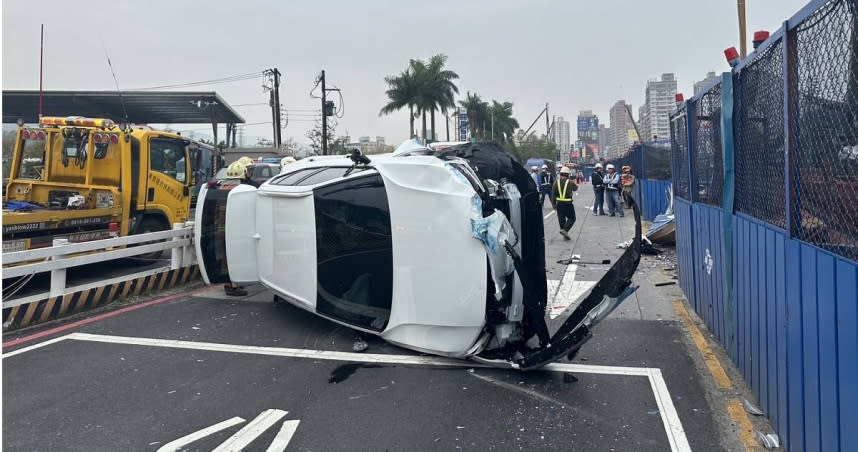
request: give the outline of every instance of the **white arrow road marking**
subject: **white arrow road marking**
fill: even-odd
[[[261,413],[240,430],[213,450],[213,452],[234,452],[241,451],[269,428],[285,416],[289,412],[276,409],[268,409]]]
[[[299,420],[287,420],[282,425],[280,430],[266,451],[267,452],[281,452],[286,449],[300,422]]]
[[[576,281],[575,278],[578,266],[575,263],[567,266],[564,276],[557,287],[556,292],[549,306],[548,312],[550,319],[555,319],[570,307],[576,303],[578,299],[590,290],[596,283],[596,281]],[[552,286],[549,280],[549,291]]]
[[[181,450],[185,446],[202,438],[241,423],[245,422],[245,418],[237,417],[232,418],[205,428],[170,442],[159,448],[156,452],[172,452]]]

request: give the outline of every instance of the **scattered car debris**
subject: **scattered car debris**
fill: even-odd
[[[765,434],[755,429],[754,435],[761,445],[767,449],[772,449],[779,448],[780,444],[778,435],[773,433]]]
[[[756,416],[761,416],[765,414],[762,410],[745,398],[742,398],[742,402],[743,406],[748,413]]]

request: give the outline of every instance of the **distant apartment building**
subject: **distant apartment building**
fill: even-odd
[[[635,140],[634,128],[629,116],[627,109],[631,110],[631,105],[626,104],[624,100],[618,100],[610,110],[610,138],[609,142],[610,154],[604,156],[607,158],[612,158],[627,150],[632,145]]]
[[[645,102],[639,113],[640,119],[641,141],[651,141],[656,137],[661,138],[668,137],[670,133],[669,115],[675,108],[675,97],[677,89],[677,82],[673,73],[662,73],[660,80],[648,80],[645,95]]]
[[[606,155],[610,153],[611,147],[609,143],[610,141],[610,137],[611,129],[603,124],[599,124],[599,150],[602,155]]]
[[[376,145],[382,147],[386,144],[385,142],[385,138],[381,136],[377,136],[376,139]]]
[[[552,129],[551,137],[558,149],[561,155],[567,155],[570,150],[571,141],[570,138],[570,124],[561,116],[554,117],[554,125]]]
[[[720,76],[716,75],[716,73],[712,71],[707,73],[706,78],[700,81],[694,83],[693,87],[694,95],[696,95],[701,92],[706,88],[720,79]]]

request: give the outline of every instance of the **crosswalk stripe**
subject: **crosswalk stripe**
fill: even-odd
[[[273,409],[269,409],[264,411],[240,430],[233,435],[213,450],[213,452],[226,452],[239,451],[244,449],[258,437],[274,424],[284,417],[288,412],[283,410]]]
[[[285,450],[298,427],[300,420],[288,420],[283,423],[277,435],[267,449],[266,452],[281,452]]]
[[[181,450],[185,446],[202,438],[246,421],[240,417],[234,417],[232,418],[221,422],[197,431],[170,442],[159,448],[156,452],[172,452]]]

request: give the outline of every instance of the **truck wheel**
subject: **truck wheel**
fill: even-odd
[[[136,234],[142,234],[167,230],[167,227],[164,222],[156,218],[150,217],[145,217],[137,228]],[[130,258],[142,264],[151,262],[160,258],[164,251],[154,251],[156,252],[146,253]],[[146,242],[141,245],[147,244]]]

